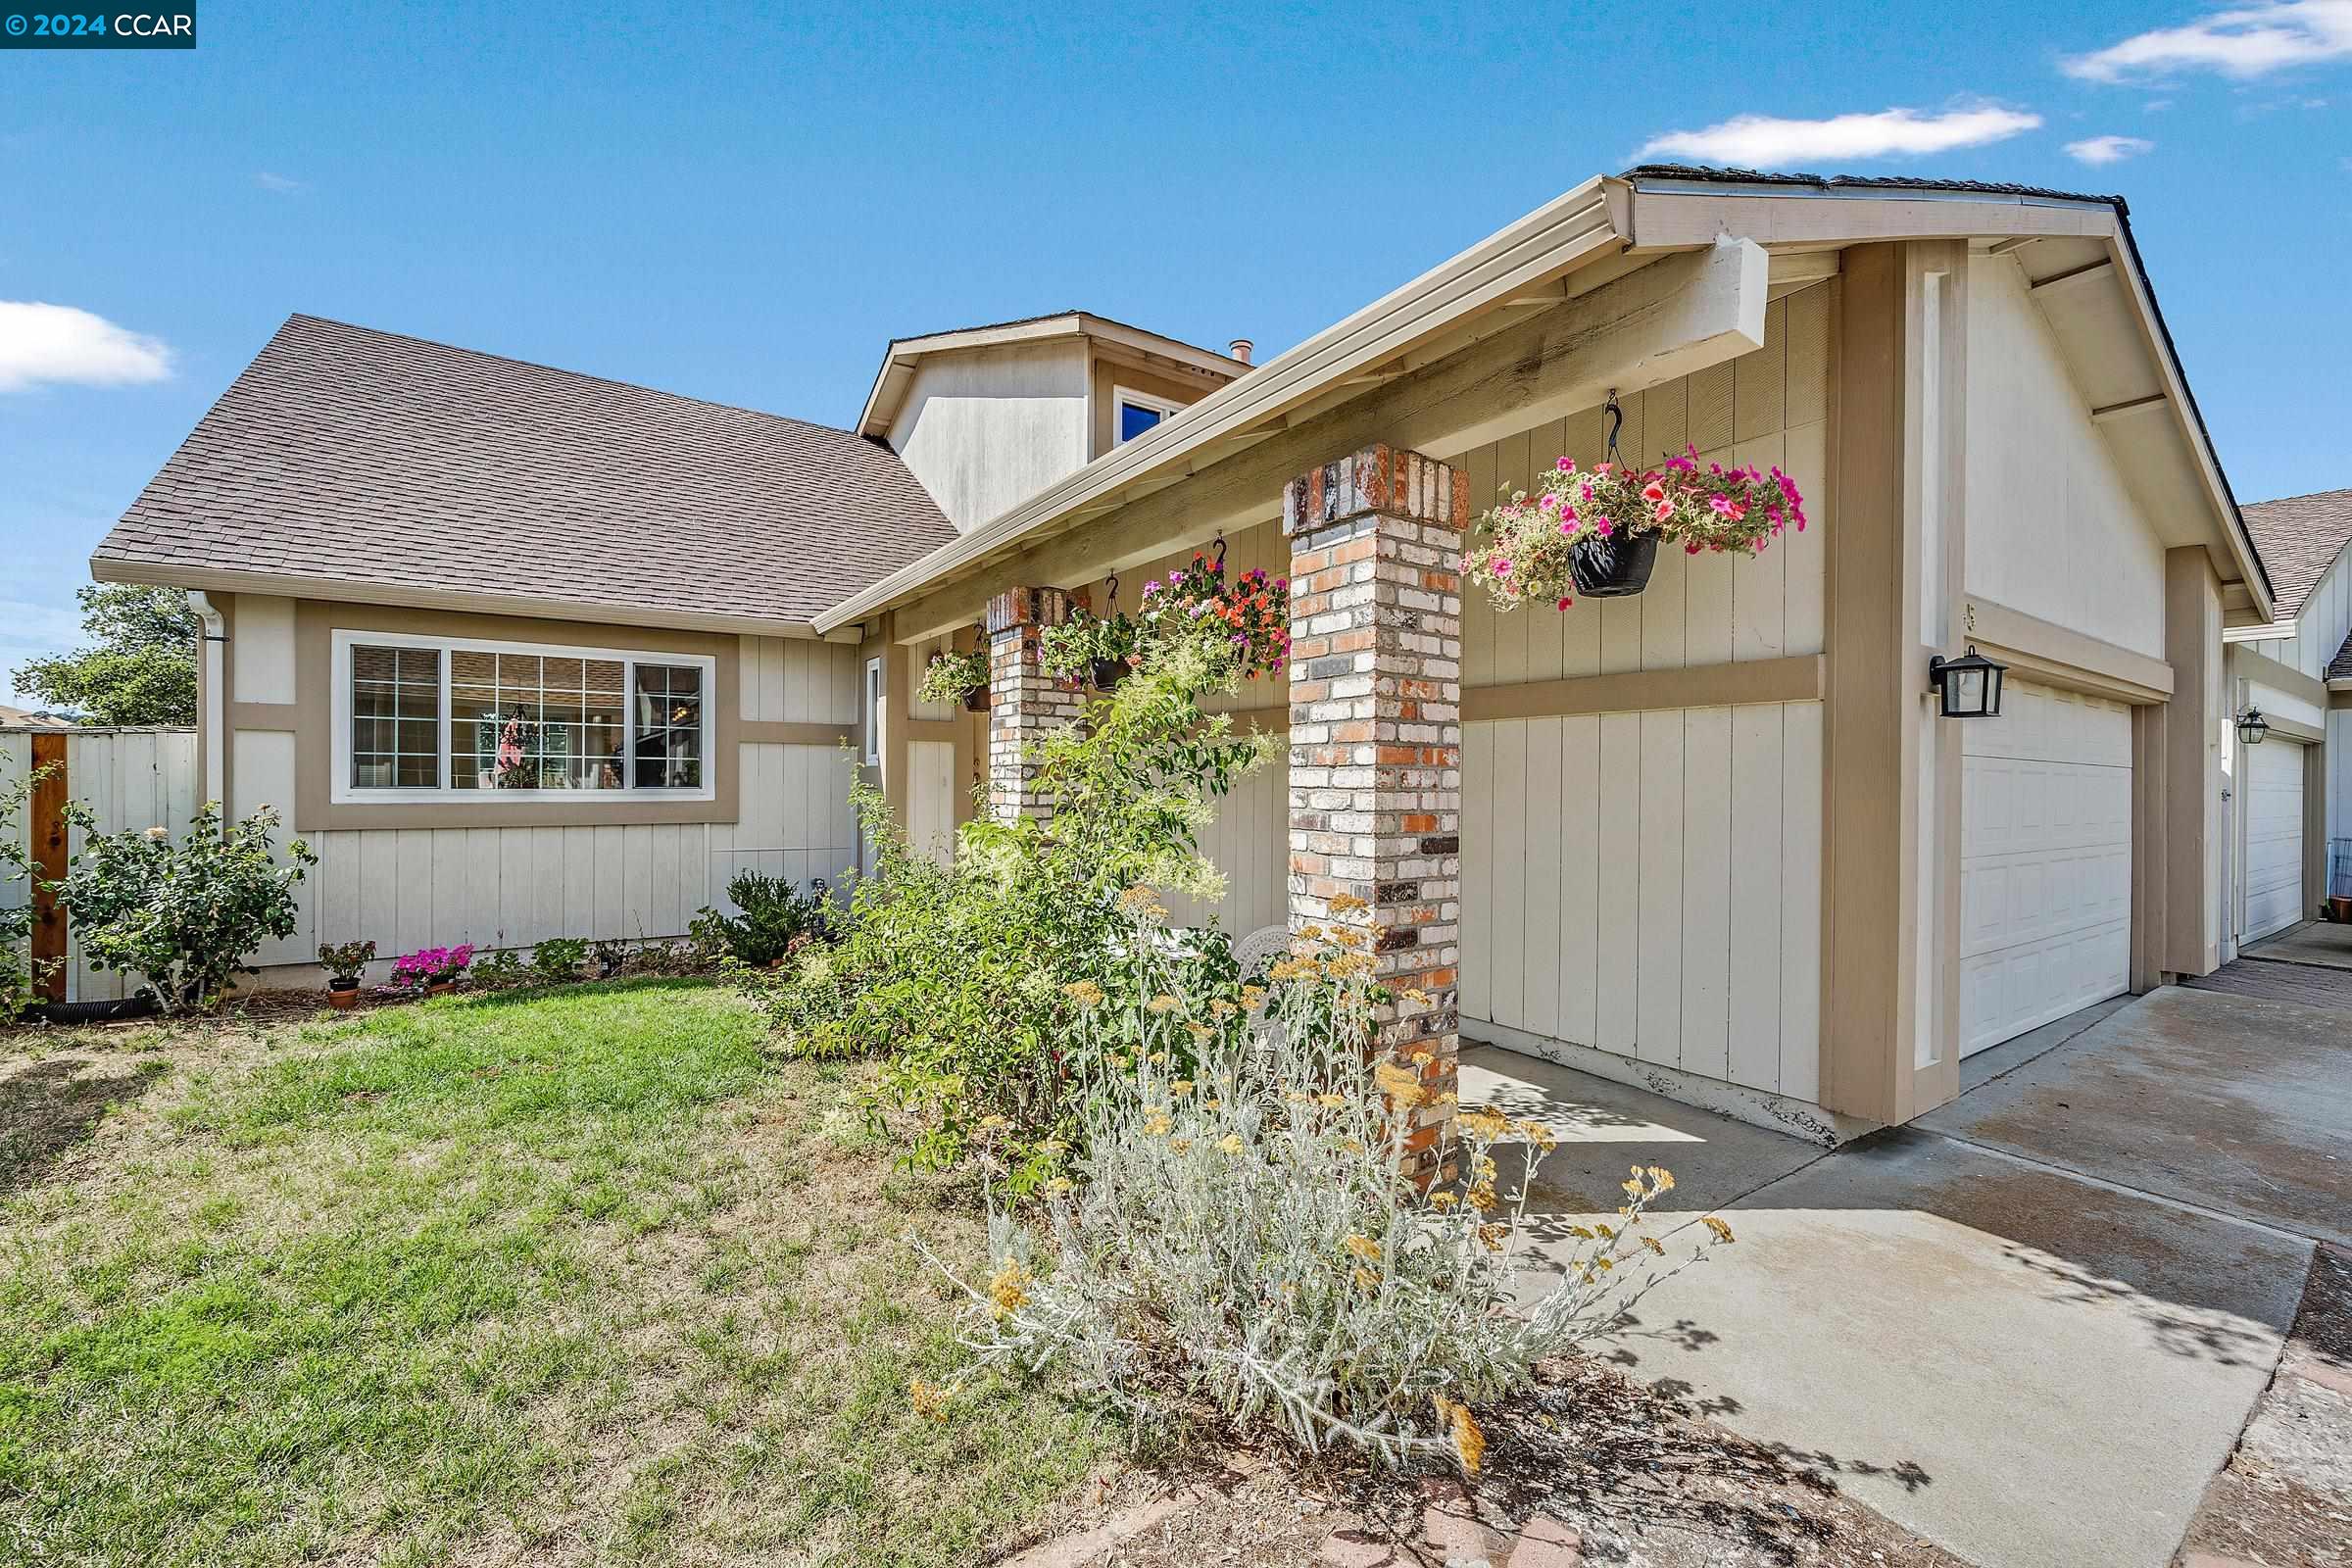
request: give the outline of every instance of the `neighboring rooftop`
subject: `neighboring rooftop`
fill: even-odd
[[[75,728],[75,719],[45,710],[27,710],[0,703],[0,728]]]
[[[295,593],[314,583],[332,597],[388,603],[496,605],[641,623],[756,629],[763,622],[801,622],[955,536],[950,523],[894,452],[856,433],[298,314],[289,318],[133,503],[91,559],[98,578]]]
[[[2341,489],[2246,505],[2241,510],[2274,586],[2276,601],[2275,619],[2281,621],[2293,619],[2330,564],[2352,539],[2352,489]]]
[[[2339,650],[2326,672],[2326,678],[2330,681],[2339,680],[2352,680],[2352,634],[2348,634],[2345,644]]]

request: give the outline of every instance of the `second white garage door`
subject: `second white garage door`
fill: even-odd
[[[2245,907],[2241,941],[2250,943],[2294,923],[2302,913],[2304,747],[2274,736],[2261,744],[2240,749],[2244,769],[2245,830],[2244,870]]]
[[[1962,1054],[1978,1052],[2129,988],[2132,769],[2131,710],[2120,704],[2011,679],[1999,718],[1965,722],[1961,990]]]

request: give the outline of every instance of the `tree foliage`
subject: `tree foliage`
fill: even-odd
[[[107,725],[193,725],[197,717],[196,653],[202,625],[181,589],[137,584],[107,584],[84,587],[77,594],[84,629],[93,645],[70,654],[34,658],[14,670],[15,686],[46,705],[80,711],[88,723]]]

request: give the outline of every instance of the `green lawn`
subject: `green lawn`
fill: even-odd
[[[1004,1388],[963,1400],[946,1425],[919,1419],[905,1396],[910,1375],[942,1380],[956,1364],[949,1293],[903,1242],[910,1227],[962,1261],[976,1256],[983,1228],[969,1188],[898,1174],[855,1108],[856,1070],[774,1061],[755,1014],[725,990],[650,982],[443,1002],[274,1028],[0,1036],[0,1561],[141,1564],[624,1560],[933,1563],[966,1559],[1030,1525],[1116,1441],[1051,1397]]]

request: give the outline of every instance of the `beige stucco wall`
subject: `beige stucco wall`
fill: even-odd
[[[931,355],[920,363],[888,438],[951,521],[962,531],[979,526],[1084,465],[1089,455],[1089,358],[1083,337]]]
[[[2003,605],[2150,657],[2163,657],[2164,546],[2132,502],[2104,439],[2093,425],[2049,326],[2030,298],[2018,265],[2004,257],[1978,256],[1970,261],[1968,301],[1967,588]]]

